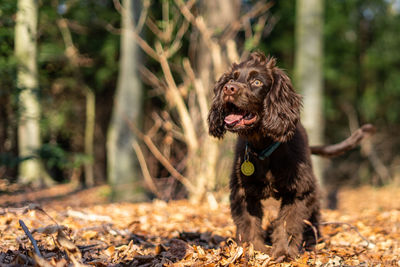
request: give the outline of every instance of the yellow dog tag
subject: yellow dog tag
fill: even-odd
[[[244,175],[249,176],[250,176],[254,173],[255,169],[253,163],[249,162],[251,161],[246,160],[242,163],[241,167],[241,171]]]

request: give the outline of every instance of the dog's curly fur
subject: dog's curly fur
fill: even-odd
[[[301,97],[294,90],[290,80],[283,70],[277,67],[275,59],[256,52],[250,55],[249,59],[239,64],[233,64],[230,70],[219,79],[214,88],[214,95],[208,118],[210,134],[218,138],[222,138],[227,130],[238,134],[238,138],[230,184],[231,213],[237,228],[237,241],[242,242],[251,242],[257,250],[266,251],[265,242],[269,237],[272,242],[272,254],[274,258],[293,258],[297,255],[304,242],[311,246],[315,243],[314,232],[309,224],[311,223],[319,236],[318,224],[320,216],[320,208],[317,183],[312,170],[309,147],[306,133],[300,121]],[[272,222],[267,232],[261,226],[263,215],[262,200],[271,197],[282,200],[277,219]],[[240,167],[244,160],[246,143],[250,149],[249,160],[255,165],[255,172],[248,177],[243,174]],[[277,149],[267,158],[261,160],[258,153],[275,142],[281,143]]]

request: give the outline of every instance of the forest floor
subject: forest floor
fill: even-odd
[[[167,202],[156,200],[150,203],[107,203],[109,188],[105,186],[84,190],[75,190],[69,185],[60,185],[40,191],[4,192],[4,185],[0,184],[0,266],[34,265],[39,266],[66,266],[72,264],[78,266],[218,266],[400,266],[400,188],[387,187],[378,189],[369,187],[353,189],[342,189],[339,193],[339,210],[322,210],[323,223],[321,227],[324,240],[317,245],[314,251],[304,253],[292,262],[276,263],[266,254],[258,253],[250,245],[238,246],[234,241],[235,228],[230,215],[228,203],[213,205],[206,203],[197,206],[187,201],[175,201]],[[277,203],[267,202],[265,226],[277,213]],[[35,253],[35,247],[22,228],[21,223],[31,232],[39,250]]]

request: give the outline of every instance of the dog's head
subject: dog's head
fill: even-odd
[[[248,59],[238,64],[233,64],[230,70],[221,76],[214,88],[214,95],[208,118],[210,136],[211,135],[221,139],[227,130],[241,135],[258,134],[271,137],[274,141],[285,142],[289,140],[293,135],[300,117],[301,97],[294,91],[289,78],[284,72],[276,66],[276,60],[271,57],[266,57],[262,54],[258,52],[253,52]]]

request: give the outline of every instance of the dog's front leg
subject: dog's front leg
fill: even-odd
[[[253,244],[255,249],[261,251],[266,252],[266,248],[264,244],[264,232],[261,227],[263,214],[261,199],[254,197],[250,197],[246,196],[244,188],[241,187],[237,188],[232,188],[230,198],[231,202],[231,211],[232,217],[237,227],[236,236],[238,243],[249,242]]]
[[[310,219],[310,209],[306,206],[310,203],[311,196],[304,196],[298,197],[295,196],[291,197],[285,197],[282,199],[281,208],[277,218],[274,222],[273,228],[274,228],[272,235],[273,251],[272,256],[276,259],[294,259],[299,254],[299,250],[302,240],[302,236],[305,225],[305,220]]]

